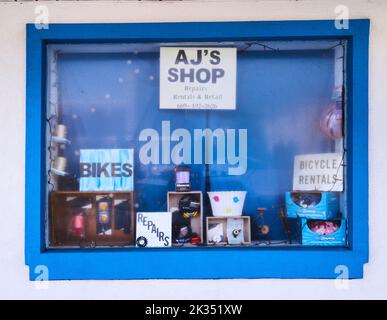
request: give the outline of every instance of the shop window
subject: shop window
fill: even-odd
[[[344,88],[346,42],[341,40],[293,41],[201,43],[187,43],[180,47],[170,44],[128,44],[52,45],[48,47],[48,87],[50,105],[47,116],[47,143],[49,147],[47,170],[48,190],[51,203],[48,219],[50,227],[48,247],[87,246],[131,246],[136,244],[136,224],[141,223],[138,212],[171,212],[170,226],[163,230],[168,241],[161,240],[160,245],[186,247],[205,244],[218,245],[302,245],[302,230],[300,217],[328,219],[346,221],[345,195],[343,185],[345,139],[343,129],[345,106]],[[236,95],[233,110],[223,110],[227,92],[218,89],[218,97],[210,97],[213,84],[232,72],[236,88],[230,88]],[[159,53],[167,47],[175,62],[173,66],[164,66]],[[163,93],[162,82],[167,80],[176,85],[176,92]],[[299,165],[311,167],[302,173],[294,169],[295,156],[303,155]],[[286,201],[286,191],[292,191],[296,182],[303,191]],[[210,61],[227,60],[206,69],[206,51]],[[188,185],[181,190],[179,178],[185,172]],[[212,216],[221,216],[225,223],[221,224],[205,219]],[[345,232],[334,245],[347,246]],[[294,206],[298,207],[291,220],[287,214]],[[169,105],[162,105],[165,93],[171,101]],[[334,233],[335,229],[319,230],[324,235]],[[250,217],[245,226],[240,216]],[[156,217],[151,228],[159,229]],[[321,245],[329,245],[331,240],[321,240]],[[236,71],[226,64],[236,64]],[[325,217],[327,209],[332,211],[329,217]],[[166,76],[159,71],[168,68]],[[156,231],[148,237],[159,237]],[[308,192],[313,190],[324,192],[313,194]],[[196,228],[191,224],[200,219]],[[329,198],[321,204],[321,197]],[[229,51],[235,55],[228,58]]]
[[[211,39],[177,41],[162,37],[159,42],[120,39],[97,41],[86,39],[82,41],[43,41],[40,51],[45,56],[42,77],[42,130],[41,188],[40,253],[88,259],[107,254],[119,260],[128,255],[158,258],[201,253],[204,266],[212,251],[215,255],[221,250],[235,256],[275,252],[285,257],[296,251],[301,255],[307,252],[342,256],[356,248],[353,190],[353,153],[354,99],[353,41],[344,34],[331,37],[280,39]],[[229,277],[222,273],[207,272],[208,277]],[[83,272],[70,278],[89,278]],[[180,277],[180,273],[167,273],[167,277]],[[121,277],[143,277],[129,274]],[[96,277],[110,278],[101,274]]]

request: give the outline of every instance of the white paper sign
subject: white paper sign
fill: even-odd
[[[236,107],[236,48],[207,48],[163,47],[160,50],[160,109],[219,109],[234,110]]]
[[[228,218],[227,221],[227,233],[228,243],[231,244],[240,244],[244,242],[244,236],[243,219],[233,218]]]
[[[172,224],[172,217],[170,212],[137,212],[136,231],[136,246],[141,247],[170,247],[172,239],[171,240]]]
[[[320,154],[299,155],[295,156],[294,165],[293,188],[294,191],[343,191],[343,155],[340,153],[326,153]]]
[[[213,223],[208,225],[208,231],[207,238],[209,243],[217,243],[224,242],[224,237],[223,224],[221,223]]]
[[[80,191],[133,191],[133,182],[134,164],[133,160],[134,156],[134,149],[80,149]]]

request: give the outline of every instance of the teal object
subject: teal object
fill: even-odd
[[[335,192],[286,192],[286,198],[287,218],[298,218],[317,219],[326,220],[338,218],[339,212],[339,193]],[[314,200],[314,205],[309,205],[304,207],[297,202],[297,198],[301,198],[303,197],[306,199],[310,198]]]
[[[80,149],[80,164],[81,168],[80,191],[133,191],[133,149]]]
[[[326,235],[316,233],[311,230],[308,225],[308,219],[301,219],[302,237],[302,245],[307,246],[346,246],[346,219],[340,219],[341,224],[337,231],[331,234],[324,234]]]

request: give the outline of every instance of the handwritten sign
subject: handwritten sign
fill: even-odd
[[[170,212],[137,212],[136,235],[136,246],[141,247],[170,247],[172,239],[171,237],[172,231],[172,216]]]
[[[340,153],[326,153],[320,154],[299,155],[295,156],[294,165],[293,190],[298,191],[343,191],[343,155]]]
[[[133,161],[133,149],[80,149],[80,191],[133,191],[133,174],[134,170]]]
[[[160,109],[219,109],[234,110],[236,106],[236,48],[232,48],[166,47],[160,48]]]

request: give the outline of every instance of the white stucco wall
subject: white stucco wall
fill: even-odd
[[[268,1],[245,1],[127,2],[50,2],[0,3],[0,166],[2,182],[0,186],[1,201],[0,220],[0,298],[151,298],[187,298],[261,299],[270,298],[387,298],[387,220],[385,188],[387,177],[387,82],[387,0],[311,0],[291,1],[272,0]],[[369,144],[370,160],[370,261],[366,266],[364,280],[350,280],[348,289],[338,291],[333,280],[229,280],[185,281],[170,280],[148,281],[78,281],[50,282],[47,289],[37,289],[34,283],[28,281],[28,272],[24,262],[24,185],[25,111],[25,24],[35,21],[34,7],[42,4],[48,6],[51,23],[181,21],[265,20],[324,19],[335,19],[334,9],[340,3],[348,6],[351,18],[371,18],[370,55],[370,138]]]

